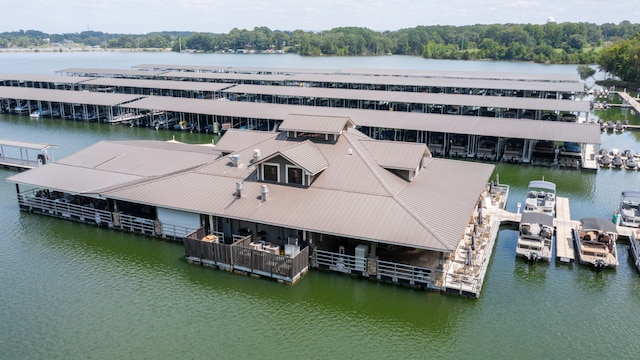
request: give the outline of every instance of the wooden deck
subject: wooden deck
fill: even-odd
[[[572,221],[570,215],[569,199],[564,197],[556,197],[556,217],[555,221],[556,231],[556,259],[564,263],[572,263],[575,259],[575,252],[572,234],[572,230],[577,225],[577,221]]]

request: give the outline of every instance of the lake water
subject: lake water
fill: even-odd
[[[0,190],[0,294],[0,359],[235,358],[356,358],[637,358],[640,344],[635,338],[640,318],[640,277],[629,262],[628,243],[618,243],[620,265],[617,270],[597,273],[586,267],[549,264],[529,265],[515,257],[516,231],[508,227],[501,228],[480,299],[476,300],[402,288],[334,274],[311,271],[293,287],[186,264],[181,245],[22,212],[18,209],[14,185],[1,181]],[[0,72],[52,74],[56,70],[72,67],[126,68],[145,63],[321,68],[325,69],[370,68],[576,73],[576,66],[478,61],[437,61],[411,57],[304,58],[293,55],[249,55],[89,52],[85,53],[0,53]],[[640,188],[640,172],[623,170],[579,171],[499,164],[496,168],[502,182],[513,186],[507,209],[514,211],[525,195],[528,180],[545,178],[558,184],[558,195],[570,198],[572,219],[588,216],[610,217],[623,190]],[[58,144],[55,154],[58,160],[100,140],[153,139],[203,143],[212,141],[208,136],[79,122],[0,115],[0,138]],[[602,147],[640,150],[639,131],[604,135]],[[0,168],[0,177],[5,178],[16,172]]]

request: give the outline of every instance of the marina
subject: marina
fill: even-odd
[[[49,75],[41,77],[7,74],[0,78],[0,101],[5,112],[22,113],[37,113],[39,117],[53,117],[164,129],[218,134],[229,128],[274,131],[287,115],[301,112],[321,116],[349,116],[362,132],[375,139],[426,143],[435,156],[495,162],[502,161],[556,167],[597,170],[596,154],[599,148],[598,125],[589,120],[589,101],[580,101],[584,94],[584,87],[575,76],[520,74],[518,81],[511,75],[493,72],[482,73],[429,71],[408,73],[397,70],[355,69],[338,70],[249,67],[147,65],[134,65],[135,70],[72,68],[58,70],[61,82]],[[175,124],[164,125],[158,116],[174,119]],[[79,98],[74,92],[86,94]]]
[[[633,327],[635,318],[630,315],[638,305],[638,276],[627,241],[618,241],[619,268],[598,273],[585,266],[567,266],[559,262],[529,264],[514,257],[517,232],[509,225],[500,226],[487,269],[480,298],[471,301],[428,291],[416,291],[309,270],[294,286],[285,286],[187,264],[182,246],[121,231],[115,231],[18,211],[14,184],[3,182],[1,222],[11,240],[2,244],[2,282],[8,294],[2,317],[8,335],[1,342],[12,358],[81,356],[89,343],[96,355],[129,357],[132,351],[148,357],[211,356],[211,344],[227,344],[221,354],[249,356],[283,357],[294,351],[303,356],[389,356],[419,354],[448,357],[487,357],[495,353],[496,346],[534,357],[548,356],[549,350],[568,359],[584,352],[593,356],[631,358],[638,351],[636,344],[622,342],[626,329]],[[528,180],[543,178],[558,185],[558,204],[562,198],[571,198],[571,217],[578,219],[590,215],[608,217],[618,208],[621,190],[634,189],[638,174],[628,171],[606,171],[588,172],[542,167],[518,166],[506,162],[494,164],[502,182],[510,185],[507,215],[516,219],[516,203],[525,198]],[[0,114],[2,131],[16,139],[62,144],[55,151],[59,160],[101,140],[172,140],[211,144],[211,137],[198,133],[153,131],[77,121],[32,121],[16,115]],[[602,134],[602,147],[636,149],[632,133]],[[20,345],[23,333],[35,334],[38,339],[52,339],[39,349]],[[117,54],[112,60],[119,66],[148,62],[139,56]],[[582,340],[612,321],[619,325],[600,335],[603,341],[586,343]],[[246,342],[230,341],[235,334],[268,332],[272,335],[252,337],[251,347]],[[308,340],[316,335],[335,345],[328,347]],[[225,331],[210,331],[212,324],[225,324]],[[536,69],[533,65],[521,64],[513,69]],[[468,62],[465,66],[491,66],[486,63]],[[268,63],[269,59],[256,56],[250,60]],[[331,67],[313,58],[315,67]],[[486,333],[493,333],[494,342],[486,342]],[[521,339],[536,337],[536,346]],[[549,322],[556,324],[554,333],[547,330]],[[291,340],[272,346],[279,337]],[[206,57],[189,57],[189,64]],[[1,169],[7,178],[16,172]],[[515,65],[508,63],[499,65],[509,70]],[[365,341],[369,347],[354,346]],[[90,60],[93,54],[80,54]],[[585,308],[592,310],[584,317]],[[278,62],[287,61],[286,54]]]

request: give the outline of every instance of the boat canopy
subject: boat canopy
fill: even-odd
[[[622,193],[622,197],[629,198],[640,198],[640,191],[623,191]]]
[[[535,212],[523,212],[521,219],[521,224],[539,224],[545,226],[553,227],[553,218],[550,214]]]
[[[580,220],[582,225],[582,230],[597,230],[602,232],[617,233],[617,229],[615,225],[610,219],[599,218],[591,217],[587,217],[589,218],[584,218]]]
[[[550,190],[554,192],[556,191],[556,186],[554,183],[542,180],[533,180],[535,181],[530,181],[528,187],[531,188],[538,188]]]

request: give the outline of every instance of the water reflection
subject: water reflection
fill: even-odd
[[[540,284],[545,282],[550,265],[549,263],[543,262],[538,262],[534,264],[530,264],[526,259],[517,258],[514,269],[514,275],[516,279],[523,282],[532,283],[536,283]]]

